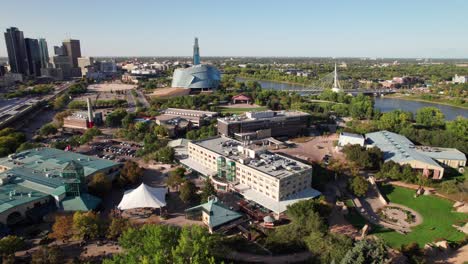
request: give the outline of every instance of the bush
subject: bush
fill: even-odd
[[[364,196],[367,192],[369,187],[369,185],[368,181],[361,176],[354,176],[350,181],[350,189],[356,196],[360,197]]]
[[[94,195],[101,197],[103,197],[109,193],[112,189],[112,183],[108,176],[103,173],[98,173],[93,176],[91,180],[88,184],[89,192]]]
[[[67,240],[72,237],[73,233],[72,234],[73,220],[73,216],[71,215],[58,215],[55,217],[55,221],[52,227],[52,232],[49,236],[52,238],[58,239]]]
[[[57,129],[53,123],[49,123],[44,125],[40,128],[39,133],[42,136],[46,136],[51,135],[57,133]]]
[[[84,239],[86,240],[91,239],[95,239],[102,235],[104,230],[103,225],[99,217],[96,213],[92,212],[88,212],[82,213],[84,212],[76,211],[73,216],[73,230],[74,234],[77,239]]]
[[[124,165],[120,171],[120,176],[119,174],[118,181],[120,186],[124,186],[128,184],[134,184],[140,182],[142,176],[144,171],[143,170],[136,162],[129,160],[127,161],[126,161]]]
[[[9,235],[0,239],[0,253],[2,256],[14,254],[17,251],[22,250],[25,246],[25,242],[23,239],[13,235]]]

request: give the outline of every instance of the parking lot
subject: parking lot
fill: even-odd
[[[88,155],[93,155],[100,158],[111,160],[118,162],[125,162],[125,161],[136,157],[136,152],[142,147],[136,143],[124,142],[108,139],[99,139],[96,141],[94,141],[84,146],[80,146],[79,152],[85,153]]]
[[[335,148],[333,142],[338,140],[338,134],[332,134],[332,135],[312,137],[308,138],[303,138],[295,140],[291,140],[293,146],[289,148],[277,150],[272,150],[275,152],[281,152],[306,161],[317,163],[328,163],[331,158],[344,161],[344,157],[342,153],[338,152]]]

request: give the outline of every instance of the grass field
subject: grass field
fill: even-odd
[[[413,228],[411,232],[405,235],[389,230],[376,230],[375,234],[385,240],[391,247],[397,247],[414,242],[418,243],[421,247],[428,242],[432,242],[438,239],[445,239],[449,241],[458,241],[463,239],[464,235],[451,226],[454,224],[461,224],[468,221],[468,214],[452,212],[452,206],[453,202],[433,196],[422,196],[414,198],[414,190],[388,185],[383,185],[380,189],[383,195],[385,195],[391,202],[407,206],[415,210],[421,214],[423,218],[423,223]]]
[[[223,107],[219,107],[218,110],[219,111],[223,113],[240,114],[242,114],[249,111],[263,111],[268,109],[265,107],[261,107],[243,108],[233,108]]]

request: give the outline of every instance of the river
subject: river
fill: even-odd
[[[434,103],[405,100],[396,98],[381,97],[377,97],[375,100],[374,108],[378,109],[382,112],[387,112],[398,109],[411,112],[416,113],[419,108],[431,106],[439,108],[445,116],[445,120],[454,120],[458,116],[462,116],[468,119],[468,109],[465,109],[451,106]],[[292,84],[269,81],[258,81],[264,89],[273,89],[277,90],[290,89],[302,89],[307,86],[296,84]],[[243,78],[236,78],[236,81],[242,82],[248,80]]]

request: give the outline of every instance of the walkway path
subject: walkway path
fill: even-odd
[[[265,263],[278,264],[289,263],[304,262],[308,260],[313,257],[312,253],[308,252],[304,252],[285,255],[273,256],[262,255],[258,255],[247,253],[235,252],[231,252],[228,257],[228,258],[236,261],[240,261],[252,263]]]
[[[468,245],[466,245],[455,251],[443,252],[442,252],[431,259],[429,259],[429,263],[444,264],[465,264],[468,259]]]

